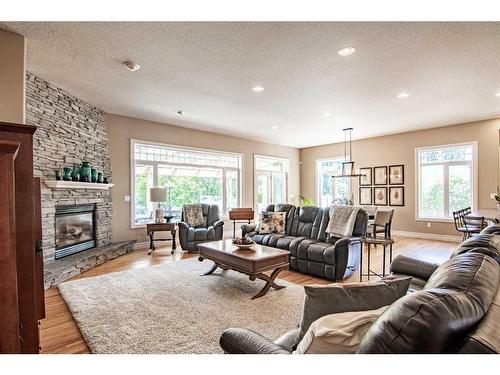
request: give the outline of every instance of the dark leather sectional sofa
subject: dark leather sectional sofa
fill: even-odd
[[[312,206],[298,207],[288,204],[280,204],[276,205],[269,205],[265,210],[269,212],[287,212],[285,234],[259,234],[256,230],[256,224],[242,224],[242,236],[249,236],[257,243],[290,251],[290,267],[300,272],[334,280],[341,280],[351,275],[359,267],[360,247],[359,237],[365,235],[368,218],[367,213],[363,210],[359,211],[355,223],[352,237],[346,238],[333,237],[325,232],[329,222],[329,208],[323,208]]]
[[[439,265],[408,257],[398,256],[391,265],[391,277],[403,275],[413,276],[411,290],[407,295],[393,303],[370,328],[358,348],[358,353],[500,353],[500,253],[493,241],[493,234],[500,234],[500,225],[494,225],[485,229],[477,236],[463,242],[454,252],[448,261]],[[274,342],[252,331],[240,328],[232,328],[225,331],[220,338],[221,347],[227,353],[276,354],[290,354],[298,330],[292,330]]]

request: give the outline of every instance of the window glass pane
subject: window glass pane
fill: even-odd
[[[145,144],[135,143],[134,150],[135,159],[138,160],[157,161],[179,164],[190,164],[202,166],[227,167],[239,169],[241,157],[237,155],[223,154],[202,151],[178,149],[166,146]]]
[[[457,161],[472,161],[473,145],[465,145],[463,146],[454,146],[442,148],[421,150],[420,153],[420,159],[421,163],[437,163]]]
[[[220,212],[223,212],[223,169],[204,168],[180,166],[160,165],[158,168],[158,185],[161,187],[170,187],[170,202],[166,202],[174,212],[180,213],[183,205],[197,203],[218,204]]]
[[[257,212],[261,212],[265,210],[266,206],[270,203],[270,174],[257,174],[256,205]]]
[[[427,165],[421,167],[420,207],[420,217],[435,218],[439,218],[444,216],[444,184],[443,165]]]
[[[319,195],[319,202],[320,206],[325,207],[331,205],[334,200],[338,198],[350,198],[350,183],[349,178],[339,178],[333,179],[331,176],[341,174],[342,170],[342,165],[343,159],[333,159],[331,160],[324,160],[319,162],[319,184],[320,188]]]
[[[273,182],[272,180],[273,188],[273,203],[276,204],[286,203],[286,175],[283,173],[273,173],[272,176]]]
[[[149,200],[149,190],[153,185],[153,168],[149,165],[136,164],[135,167],[135,223],[139,224],[148,222],[153,219],[153,204]]]
[[[228,211],[234,208],[239,207],[239,191],[238,178],[239,172],[232,170],[226,170],[226,201]]]
[[[281,159],[265,157],[256,157],[255,160],[255,168],[256,170],[265,171],[286,172],[288,161]]]
[[[471,169],[471,165],[453,165],[449,167],[449,216],[451,216],[453,211],[455,211],[472,206],[472,192]]]

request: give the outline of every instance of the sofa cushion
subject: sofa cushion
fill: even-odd
[[[317,237],[321,219],[322,209],[318,207],[312,206],[305,207],[301,207],[296,209],[291,230],[291,235],[299,237],[302,236],[308,238],[313,238]]]
[[[460,246],[455,250],[451,256],[451,258],[469,252],[483,253],[492,257],[500,264],[500,234],[496,233],[487,234],[482,232],[480,234],[472,237],[462,242]]]
[[[194,240],[197,241],[202,240],[206,240],[207,238],[208,231],[204,228],[195,228],[194,231]]]
[[[457,352],[462,353],[500,353],[500,285],[487,313],[480,323],[475,327],[473,331],[469,333],[464,341],[458,345]]]
[[[292,241],[294,241],[297,237],[281,235],[280,237],[276,236],[273,236],[272,240],[271,240],[269,245],[280,249],[289,250],[290,245]]]
[[[365,334],[373,323],[388,307],[387,305],[375,310],[359,311],[352,311],[327,315],[320,318],[313,322],[293,353],[294,354],[350,354],[355,353]]]
[[[262,212],[261,214],[258,231],[260,234],[269,233],[276,233],[280,234],[285,232],[286,212]]]
[[[466,293],[479,302],[482,309],[486,312],[491,302],[496,291],[500,270],[498,264],[490,257],[477,253],[466,253],[449,260],[441,265],[431,276],[427,282],[424,289],[450,289]]]
[[[313,322],[323,316],[336,313],[351,311],[360,311],[377,309],[390,304],[406,294],[411,281],[411,276],[406,278],[364,283],[338,284],[322,285],[312,285],[304,287],[306,295],[305,298],[302,318],[298,340],[300,341],[305,333]]]
[[[324,262],[324,254],[325,250],[332,244],[325,242],[314,242],[316,243],[312,243],[307,247],[306,254],[306,259],[318,262]]]
[[[462,340],[483,317],[490,305],[498,286],[498,281],[500,274],[499,265],[491,258],[482,254],[471,254],[467,253],[458,256],[441,265],[434,273],[426,284],[424,290],[414,292],[396,301],[372,326],[364,338],[358,350],[359,353],[439,353],[451,350],[451,346]]]

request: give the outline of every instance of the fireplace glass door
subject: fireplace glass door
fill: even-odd
[[[55,224],[55,238],[56,250],[55,257],[56,259],[85,250],[92,248],[96,246],[95,235],[95,205],[76,205],[74,206],[60,206],[56,207]]]

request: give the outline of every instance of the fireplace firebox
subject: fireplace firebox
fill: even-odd
[[[55,259],[57,259],[79,252],[96,247],[95,223],[95,219],[96,204],[81,204],[83,205],[56,206],[55,213]]]

